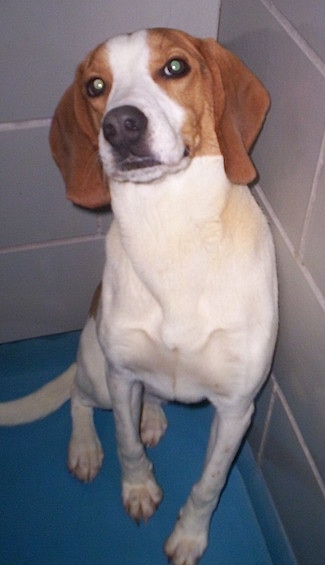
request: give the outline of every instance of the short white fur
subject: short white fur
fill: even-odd
[[[175,172],[184,168],[188,165],[189,159],[184,156],[185,147],[181,135],[181,130],[185,115],[182,107],[168,96],[155,82],[149,72],[149,50],[146,31],[142,30],[128,36],[119,36],[107,42],[106,48],[109,66],[113,75],[113,85],[107,101],[106,112],[113,108],[125,105],[135,106],[145,114],[148,119],[148,139],[151,144],[155,158],[162,164],[158,166],[126,172],[116,169],[112,147],[105,141],[102,131],[99,138],[100,154],[109,178],[116,178],[120,180],[130,180],[134,182],[148,182],[160,177],[167,173]]]

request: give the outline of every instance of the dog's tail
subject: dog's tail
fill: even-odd
[[[76,374],[76,363],[73,363],[68,369],[56,378],[29,395],[9,402],[0,403],[0,426],[11,426],[28,423],[43,418],[60,408],[71,396],[71,391],[74,378]]]

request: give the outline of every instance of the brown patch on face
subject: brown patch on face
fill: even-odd
[[[88,316],[93,318],[96,319],[100,300],[102,291],[102,281],[97,287],[93,296]]]
[[[113,78],[108,63],[108,58],[107,54],[106,43],[103,43],[93,50],[79,66],[77,70],[76,77],[77,86],[85,104],[88,106],[89,115],[94,129],[94,134],[98,137],[101,122],[105,109]],[[99,77],[103,81],[105,86],[101,95],[97,96],[90,96],[87,90],[87,85],[91,80]]]
[[[148,38],[150,53],[149,69],[152,77],[158,85],[166,91],[168,95],[180,104],[185,109],[186,117],[182,130],[184,143],[188,148],[191,157],[202,155],[220,155],[221,153],[214,126],[214,113],[211,75],[203,57],[199,51],[200,40],[195,39],[182,32],[169,29],[155,29],[149,31]],[[163,71],[167,63],[174,59],[183,59],[189,67],[189,72],[183,76],[177,77],[167,77]]]
[[[110,199],[108,180],[102,167],[98,151],[98,141],[100,124],[111,86],[112,81],[104,43],[90,53],[82,63],[78,66],[73,84],[66,91],[62,97],[55,111],[52,121],[49,138],[52,154],[65,182],[67,198],[76,204],[88,208],[99,208],[108,204]],[[102,96],[90,97],[87,93],[87,82],[92,78],[101,78],[105,85]]]

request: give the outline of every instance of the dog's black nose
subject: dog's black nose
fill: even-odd
[[[105,138],[115,150],[116,149],[120,154],[125,156],[132,151],[141,140],[142,142],[146,131],[148,121],[144,113],[134,106],[128,105],[124,105],[113,109],[108,112],[105,117],[102,124],[103,133]]]

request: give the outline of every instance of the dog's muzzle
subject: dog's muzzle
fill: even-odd
[[[102,122],[102,128],[104,137],[113,149],[115,160],[119,169],[124,171],[155,166],[160,164],[151,153],[147,143],[148,120],[144,113],[135,106],[128,105],[124,105],[108,111]]]

